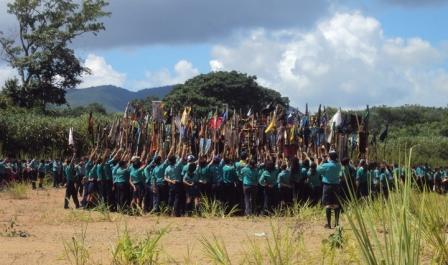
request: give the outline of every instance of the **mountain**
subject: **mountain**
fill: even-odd
[[[123,88],[110,85],[104,85],[106,86],[88,87],[90,88],[68,90],[66,96],[66,100],[71,107],[84,106],[93,103],[99,103],[103,105],[108,112],[119,112],[124,110],[128,102],[134,99],[143,99],[152,96],[158,97],[160,99],[164,98],[172,89],[172,86],[167,86],[144,89],[134,92]]]

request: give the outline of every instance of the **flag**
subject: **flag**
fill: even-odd
[[[123,118],[126,118],[124,119],[128,118],[129,104],[129,102],[128,102],[125,109]]]
[[[228,118],[228,104],[225,104],[225,108],[226,106],[224,113],[222,115],[222,124],[225,124],[227,122]]]
[[[247,117],[251,116],[253,113],[252,108],[250,108],[247,114]]]
[[[266,115],[275,110],[274,104],[272,102],[268,104],[262,111],[262,113]]]
[[[73,132],[73,128],[70,128],[69,131],[68,144],[71,146],[75,145],[74,144]]]
[[[266,134],[271,133],[274,131],[275,131],[276,127],[276,114],[275,111],[272,117],[271,121],[269,125],[266,129],[265,132]]]
[[[223,122],[223,117],[219,117],[216,116],[212,117],[209,121],[209,127],[212,129],[216,130],[220,128]]]
[[[338,110],[335,115],[334,115],[330,121],[331,131],[326,142],[331,143],[334,135],[334,132],[338,126],[339,127],[342,123],[342,114],[340,110]]]
[[[379,140],[382,142],[384,142],[388,135],[388,123],[386,126],[381,132],[379,136]]]
[[[163,121],[163,115],[162,102],[160,101],[152,101],[152,117],[154,121],[161,122]]]

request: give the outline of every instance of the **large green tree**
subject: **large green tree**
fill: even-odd
[[[105,0],[83,0],[80,5],[73,0],[15,0],[8,4],[8,12],[17,18],[18,26],[17,36],[11,38],[0,31],[0,44],[3,50],[4,59],[18,72],[18,77],[7,81],[3,87],[3,91],[17,106],[30,108],[35,106],[45,108],[46,104],[66,104],[65,95],[66,89],[75,88],[81,81],[81,76],[90,71],[82,65],[69,46],[74,39],[82,34],[90,32],[96,35],[100,31],[105,29],[104,24],[99,19],[110,14],[102,9],[108,4]]]
[[[256,81],[256,77],[234,71],[228,72],[221,71],[198,75],[191,79],[180,85],[176,85],[170,93],[164,99],[164,103],[175,110],[180,110],[186,106],[192,106],[194,112],[200,115],[204,115],[217,107],[221,109],[227,103],[230,109],[246,111],[250,109],[254,111],[259,111],[271,103],[286,106],[289,104],[289,99],[281,96],[281,94],[273,90],[260,86]]]

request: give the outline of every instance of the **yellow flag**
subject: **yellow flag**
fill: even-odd
[[[265,132],[266,134],[271,133],[276,129],[276,115],[274,114],[268,127],[266,128]]]

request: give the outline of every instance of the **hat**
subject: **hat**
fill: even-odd
[[[188,155],[187,157],[187,161],[189,162],[193,162],[195,159],[196,158],[192,155]]]
[[[135,162],[136,160],[140,160],[140,157],[138,156],[134,156],[131,158],[131,162]]]

